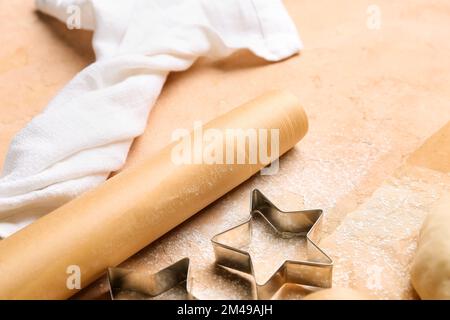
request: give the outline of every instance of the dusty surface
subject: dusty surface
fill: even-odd
[[[410,272],[412,260],[417,246],[418,235],[423,221],[437,200],[450,191],[450,175],[422,168],[407,166],[398,170],[394,176],[386,181],[366,202],[353,212],[347,215],[335,232],[321,243],[322,247],[330,253],[335,262],[334,275],[334,285],[342,287],[350,287],[367,290],[379,299],[408,299],[417,297],[410,283]]]
[[[397,169],[365,202],[354,211],[347,215],[333,234],[321,242],[322,247],[329,252],[335,261],[334,278],[334,285],[341,287],[351,287],[370,291],[373,296],[382,299],[408,299],[418,297],[411,286],[410,277],[411,264],[416,249],[419,232],[424,219],[438,200],[450,191],[450,122],[428,139],[406,160],[406,164]]]
[[[332,3],[324,0],[312,1],[284,1],[300,32],[306,48],[300,56],[275,64],[268,64],[244,51],[224,61],[213,62],[202,60],[189,71],[171,75],[162,95],[151,113],[147,132],[134,144],[127,166],[153,154],[170,141],[171,132],[179,127],[190,128],[195,120],[206,121],[267,90],[278,88],[289,89],[301,99],[310,119],[310,131],[303,141],[282,159],[280,174],[268,177],[256,176],[128,261],[124,265],[156,270],[186,255],[191,256],[196,267],[194,287],[200,298],[239,298],[248,296],[248,285],[240,281],[229,281],[231,276],[215,270],[212,265],[212,251],[209,239],[215,234],[245,218],[248,213],[248,197],[251,189],[257,186],[282,206],[319,207],[325,209],[326,221],[323,237],[330,236],[323,244],[336,259],[335,282],[343,286],[368,287],[363,281],[368,264],[382,267],[393,264],[396,268],[385,272],[381,283],[387,294],[378,294],[383,290],[376,286],[372,289],[380,297],[412,297],[407,272],[417,226],[427,206],[448,186],[446,157],[431,161],[428,168],[414,168],[411,164],[396,171],[410,154],[427,138],[450,120],[450,58],[450,3],[446,1],[411,1],[407,3],[387,1],[340,1],[338,6],[326,11]],[[2,27],[0,54],[0,158],[4,157],[10,139],[31,117],[40,111],[51,98],[75,73],[94,59],[89,47],[90,33],[67,30],[62,24],[33,12],[33,0],[0,3],[0,23]],[[411,233],[399,232],[395,224],[387,226],[389,220],[377,219],[391,237],[386,242],[362,227],[355,230],[353,219],[375,219],[377,211],[411,225]],[[368,5],[376,3],[381,11],[380,28],[374,30]],[[81,296],[96,297],[105,289],[101,282],[95,288],[84,292]],[[413,164],[428,163],[427,154],[440,147],[438,142],[432,151],[423,151]],[[366,253],[358,245],[367,240],[376,242]],[[384,258],[373,264],[372,253],[380,255],[382,249]],[[349,276],[344,270],[349,262],[354,270]],[[270,243],[262,235],[260,244],[270,248]],[[394,252],[408,248],[399,258]],[[349,252],[348,244],[357,246]],[[400,195],[405,201],[396,201]]]
[[[369,291],[376,297],[382,299],[408,299],[417,297],[410,281],[410,273],[412,260],[416,249],[419,232],[424,219],[438,200],[450,191],[450,122],[428,139],[406,160],[406,164],[397,169],[365,202],[354,211],[347,215],[333,234],[321,242],[322,247],[330,253],[335,261],[334,278],[334,285],[341,287],[352,287]]]

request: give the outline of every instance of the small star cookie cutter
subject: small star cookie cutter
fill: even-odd
[[[197,300],[192,294],[192,280],[190,274],[190,262],[189,258],[184,258],[171,265],[153,274],[145,271],[138,271],[130,269],[120,268],[108,268],[107,275],[110,295],[112,300],[120,298],[125,300],[148,299],[154,298],[182,284],[186,300]]]
[[[211,239],[216,259],[216,264],[222,267],[243,273],[250,276],[253,287],[253,298],[266,300],[271,298],[286,284],[295,284],[318,288],[330,288],[332,284],[332,278],[333,260],[311,239],[316,238],[316,233],[323,213],[322,209],[294,211],[285,212],[279,209],[256,188],[251,195],[251,210],[249,218],[244,222],[215,236]],[[282,238],[301,237],[306,239],[307,260],[286,260],[266,282],[261,284],[257,282],[250,253],[242,249],[251,242],[252,221],[255,214],[259,214],[275,231]]]

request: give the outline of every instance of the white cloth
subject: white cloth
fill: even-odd
[[[15,136],[9,148],[0,182],[0,237],[6,237],[73,198],[103,182],[111,172],[123,167],[132,140],[144,131],[148,114],[159,94],[169,72],[185,70],[200,56],[223,57],[238,49],[247,48],[257,55],[271,61],[283,59],[297,53],[302,46],[295,27],[280,0],[54,0],[36,0],[37,9],[64,22],[79,11],[82,28],[94,30],[93,46],[96,54],[97,61],[82,71],[54,98],[43,112],[37,116]]]

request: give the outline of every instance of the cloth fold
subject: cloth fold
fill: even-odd
[[[14,137],[9,148],[0,180],[0,237],[6,237],[40,217],[82,193],[102,183],[110,173],[122,168],[133,139],[144,131],[148,114],[159,95],[169,72],[187,70],[199,56],[224,57],[243,47],[269,61],[281,60],[298,52],[302,46],[295,27],[280,0],[110,0],[36,0],[37,9],[64,22],[78,13],[81,28],[94,30],[93,46],[96,56],[96,62],[84,69],[58,93],[43,112],[37,116]]]

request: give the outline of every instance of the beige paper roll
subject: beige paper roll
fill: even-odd
[[[96,189],[88,192],[51,213],[10,237],[0,242],[0,299],[65,299],[78,292],[67,287],[68,266],[78,266],[81,271],[81,286],[85,287],[104,273],[107,267],[117,265],[193,215],[259,171],[264,165],[260,163],[246,164],[178,164],[173,161],[172,154],[176,141],[150,159],[115,176]],[[283,154],[295,145],[307,132],[307,118],[296,97],[289,93],[276,91],[266,94],[231,111],[207,124],[204,129],[217,128],[224,132],[226,128],[239,129],[279,129],[279,154]],[[245,156],[249,158],[248,149]]]

